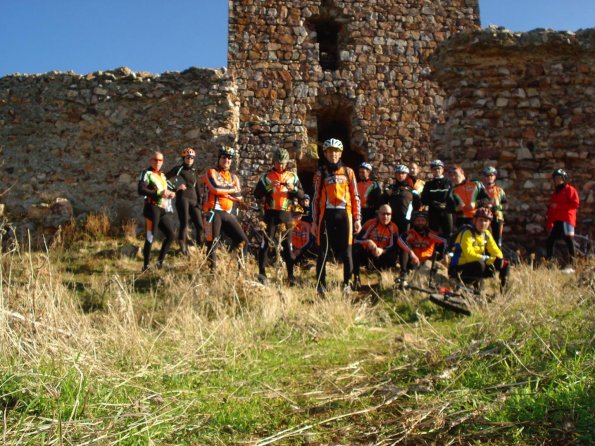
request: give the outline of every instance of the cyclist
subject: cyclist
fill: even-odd
[[[361,228],[361,218],[360,203],[355,174],[353,170],[343,164],[341,160],[343,145],[340,140],[332,138],[325,141],[323,145],[324,157],[321,164],[314,177],[313,217],[312,232],[316,237],[319,250],[316,267],[317,281],[317,290],[318,294],[324,294],[326,285],[326,263],[331,249],[343,262],[343,277],[344,291],[350,292],[350,281],[353,269],[352,250],[353,234],[359,232]]]
[[[189,147],[182,150],[181,154],[182,160],[181,164],[173,168],[166,174],[166,178],[177,188],[175,203],[179,221],[179,232],[178,236],[182,254],[188,254],[187,245],[189,224],[189,220],[192,222],[197,232],[197,244],[201,245],[204,241],[204,230],[202,218],[202,213],[200,207],[202,203],[200,189],[201,180],[194,164],[196,154],[193,148]]]
[[[456,237],[453,248],[453,255],[450,261],[449,270],[449,276],[459,278],[465,283],[479,284],[483,278],[493,277],[498,270],[501,288],[506,285],[509,271],[508,262],[503,259],[503,255],[488,228],[493,218],[493,214],[489,208],[480,207],[475,211],[471,225],[464,225]]]
[[[481,182],[468,180],[462,168],[458,166],[453,166],[449,168],[448,172],[453,184],[449,193],[449,207],[455,216],[455,225],[458,230],[464,225],[471,224],[476,210],[482,201],[489,198],[486,193]]]
[[[280,226],[285,226],[285,230],[281,235],[282,257],[286,264],[289,283],[293,285],[295,281],[293,273],[293,260],[291,254],[291,230],[292,216],[290,210],[294,199],[298,200],[304,197],[303,189],[297,175],[286,168],[290,158],[287,149],[279,148],[273,152],[273,168],[267,173],[262,175],[255,188],[253,193],[256,199],[265,199],[265,211],[264,220],[266,227],[266,233],[262,240],[258,256],[259,273],[258,280],[262,283],[266,283],[266,270],[265,266],[268,260],[269,243],[277,237],[277,231]]]
[[[434,177],[426,183],[422,192],[421,199],[422,204],[428,207],[429,225],[430,229],[440,234],[440,236],[446,239],[450,239],[453,229],[453,219],[452,215],[447,209],[447,204],[450,190],[452,186],[452,182],[444,176],[444,163],[439,159],[431,161],[430,166]]]
[[[421,196],[425,185],[425,181],[419,178],[420,170],[420,166],[415,162],[410,163],[410,171],[409,175],[412,181],[414,193],[416,193]]]
[[[497,171],[492,165],[484,168],[482,172],[484,180],[483,183],[484,188],[489,198],[489,206],[494,216],[491,225],[491,232],[498,246],[502,247],[502,239],[504,223],[504,216],[503,212],[504,206],[507,202],[506,196],[504,190],[496,184]]]
[[[175,237],[175,232],[173,227],[171,199],[175,197],[175,192],[168,189],[166,177],[161,170],[165,158],[161,152],[154,152],[150,160],[150,167],[144,170],[141,175],[138,184],[138,193],[144,197],[143,215],[145,219],[145,241],[143,251],[143,264],[142,271],[146,271],[149,267],[152,244],[156,235],[157,229],[161,230],[166,237],[162,244],[157,263],[157,268],[162,268],[165,257]]]
[[[222,232],[231,239],[231,248],[235,249],[243,245],[244,250],[248,244],[248,239],[237,219],[235,206],[242,201],[241,189],[238,176],[230,172],[232,161],[236,154],[235,148],[223,146],[219,149],[217,164],[214,168],[208,169],[204,177],[205,198],[203,202],[203,211],[205,223],[205,233],[208,250],[208,258],[213,271],[216,267],[216,252],[221,240]]]
[[[580,204],[579,196],[577,190],[567,182],[568,176],[565,170],[558,168],[553,171],[552,178],[554,185],[554,191],[551,196],[547,213],[546,229],[548,233],[547,246],[547,258],[551,259],[553,255],[553,248],[556,240],[562,238],[566,243],[571,260],[575,258],[574,233],[576,222],[577,210]],[[565,271],[573,272],[572,268],[568,267]]]
[[[406,285],[405,278],[408,272],[423,265],[427,260],[434,259],[439,260],[444,254],[446,247],[446,240],[433,231],[429,227],[429,217],[427,212],[421,211],[413,214],[413,227],[408,231],[400,235],[398,242],[400,250],[400,265],[401,269],[400,276],[400,281],[402,286]]]
[[[385,204],[380,206],[377,212],[377,217],[366,222],[355,241],[354,248],[354,287],[359,288],[361,284],[360,275],[361,265],[365,265],[371,260],[374,266],[379,269],[395,268],[398,256],[398,248],[397,244],[398,234],[398,227],[391,220],[392,211],[389,205]]]
[[[400,233],[404,233],[409,229],[411,216],[414,209],[419,209],[421,203],[418,195],[413,190],[413,182],[409,175],[409,168],[402,164],[395,166],[395,182],[386,188],[381,198],[381,204],[389,204],[392,210],[392,220],[398,227]]]
[[[377,209],[382,191],[378,182],[371,179],[373,169],[370,163],[362,162],[358,168],[358,174],[359,180],[357,184],[358,191],[362,212],[362,222],[364,223],[373,218]]]
[[[291,243],[293,264],[302,265],[311,259],[315,259],[317,256],[315,245],[311,232],[311,222],[304,221],[303,217],[305,213],[303,207],[295,204],[292,211],[293,224]]]

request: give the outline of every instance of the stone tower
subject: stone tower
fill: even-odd
[[[389,166],[398,161],[425,161],[431,158],[429,143],[433,124],[442,121],[443,91],[431,80],[428,59],[440,42],[457,32],[479,28],[479,10],[476,0],[230,0],[228,65],[231,75],[236,80],[240,97],[240,124],[238,141],[242,151],[241,173],[251,179],[270,164],[270,151],[279,146],[287,148],[294,158],[305,189],[310,187],[312,174],[317,165],[318,147],[328,137],[340,138],[345,145],[344,160],[353,167],[363,160],[372,162],[380,177],[387,177]]]

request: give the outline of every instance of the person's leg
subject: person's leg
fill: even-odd
[[[571,224],[567,223],[563,223],[564,240],[566,244],[569,254],[571,262],[573,261],[576,255],[576,251],[574,243],[574,228]]]
[[[199,207],[193,204],[189,204],[189,210],[190,220],[191,220],[197,232],[196,237],[196,242],[200,247],[204,242],[204,229],[203,222],[202,213]]]
[[[563,223],[559,221],[555,221],[553,226],[549,234],[548,238],[546,242],[546,259],[551,260],[553,256],[553,251],[554,245],[556,240],[562,237],[564,233],[563,230]]]
[[[159,268],[162,265],[166,255],[170,248],[175,238],[175,232],[173,222],[173,218],[171,214],[166,213],[162,209],[162,214],[160,218],[159,224],[159,228],[165,236],[165,240],[163,241],[158,260],[158,264]]]
[[[238,254],[243,258],[245,258],[247,251],[249,241],[237,218],[233,215],[225,212],[221,212],[221,218],[222,224],[221,229],[231,240],[231,250],[237,250],[240,246],[242,251]],[[240,256],[237,261],[241,261]]]
[[[159,223],[160,209],[156,206],[146,203],[145,204],[143,210],[143,214],[145,218],[145,241],[143,249],[143,271],[149,267],[152,245],[155,238]]]
[[[277,227],[273,219],[270,214],[265,214],[265,222],[266,226],[265,230],[265,234],[262,238],[258,253],[258,261],[259,275],[266,277],[266,265],[268,261],[269,240],[273,240]]]
[[[457,274],[464,284],[476,284],[481,281],[482,278],[485,277],[486,265],[482,262],[471,262],[457,267]]]
[[[326,287],[326,263],[329,253],[329,241],[327,225],[327,216],[326,214],[323,220],[319,229],[320,234],[320,238],[317,261],[316,266],[316,282],[317,288],[322,287],[322,288]]]
[[[216,253],[219,244],[222,224],[221,217],[221,211],[211,211],[213,214],[207,214],[208,218],[206,222],[205,229],[207,241],[207,246],[208,250],[207,257],[211,270],[215,270],[216,266]]]
[[[189,213],[189,201],[181,197],[177,197],[176,200],[176,209],[178,214],[179,226],[179,231],[178,238],[181,250],[183,254],[187,254],[187,236]]]
[[[504,222],[496,219],[494,218],[491,223],[491,232],[496,243],[500,248],[502,245],[502,240],[503,226]]]

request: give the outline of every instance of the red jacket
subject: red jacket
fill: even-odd
[[[559,221],[565,222],[571,224],[572,226],[576,226],[576,219],[577,211],[580,202],[578,193],[576,189],[568,183],[564,183],[563,185],[556,187],[551,197],[547,213],[547,219],[546,228],[548,231],[552,229],[554,222]]]

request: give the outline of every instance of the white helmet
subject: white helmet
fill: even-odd
[[[340,140],[332,138],[330,138],[323,143],[323,150],[326,150],[330,148],[334,148],[343,151],[343,144]]]
[[[408,167],[402,164],[396,165],[394,169],[396,173],[406,173],[408,174],[410,172]]]

